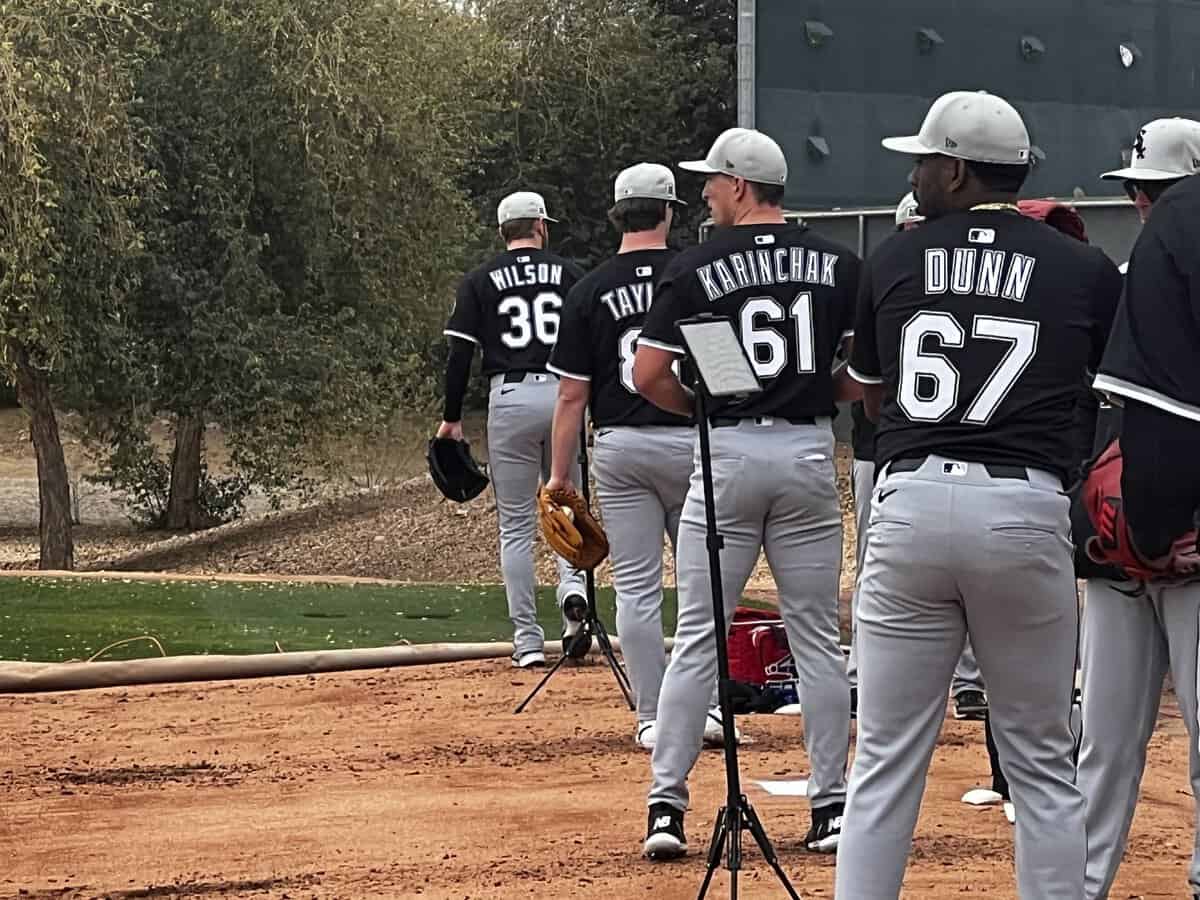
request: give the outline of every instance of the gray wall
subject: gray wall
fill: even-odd
[[[1088,196],[1114,196],[1119,189],[1098,179],[1099,172],[1119,166],[1141,123],[1165,114],[1200,118],[1200,7],[1197,0],[970,0],[759,0],[754,5],[754,47],[739,57],[755,74],[742,96],[754,98],[753,124],[781,141],[790,163],[787,205],[797,210],[894,205],[904,188],[910,160],[880,149],[882,136],[915,133],[933,97],[950,90],[987,89],[1006,97],[1023,113],[1035,144],[1045,155],[1030,179],[1026,195],[1070,197],[1077,187]],[[834,34],[822,47],[810,47],[805,38],[805,21],[822,21]],[[930,54],[919,53],[917,30],[933,27],[945,42]],[[1043,43],[1045,53],[1027,62],[1019,49],[1025,34]],[[1118,46],[1123,41],[1135,44],[1142,55],[1128,70],[1121,64]],[[831,154],[823,159],[809,148],[809,136],[824,138]]]

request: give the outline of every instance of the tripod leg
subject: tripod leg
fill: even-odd
[[[744,795],[740,799],[743,819],[764,858],[771,867],[792,900],[801,900],[791,884],[779,861],[776,853],[756,813]]]
[[[617,659],[610,640],[602,623],[597,618],[593,624],[596,640],[616,679],[620,689],[630,710],[635,709],[632,687],[625,669]]]
[[[556,672],[564,663],[568,657],[564,652],[551,668],[547,672],[527,697],[518,706],[514,711],[514,714],[520,714],[528,705]]]
[[[730,873],[730,880],[731,900],[736,900],[738,891],[738,877],[742,860],[742,846],[741,842],[743,823],[743,811],[741,803],[738,803],[728,809],[727,815],[729,819],[728,831],[730,832],[727,844],[727,854],[726,867]]]
[[[706,874],[699,891],[697,900],[701,900],[705,897],[715,871],[719,867],[728,835],[726,813],[726,808],[722,807],[717,814],[709,847]]]

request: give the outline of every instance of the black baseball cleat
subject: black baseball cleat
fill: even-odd
[[[590,632],[585,623],[587,612],[587,601],[581,594],[571,594],[564,598],[561,611],[567,623],[562,634],[563,653],[569,657],[576,660],[584,658],[590,650],[592,642]]]
[[[644,855],[651,860],[658,861],[677,859],[685,855],[688,850],[683,825],[684,813],[669,804],[660,802],[649,806],[647,833],[643,849]]]
[[[812,825],[804,841],[805,846],[809,851],[821,853],[836,853],[840,839],[844,810],[844,803],[839,803],[812,810]]]
[[[982,721],[988,714],[988,705],[986,697],[982,691],[974,690],[964,690],[955,696],[954,701],[955,708],[954,715],[955,719],[961,720]]]

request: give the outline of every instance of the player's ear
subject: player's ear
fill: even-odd
[[[959,191],[964,189],[968,186],[969,176],[969,171],[966,161],[959,159],[953,159],[951,168],[949,188],[951,192]]]
[[[745,199],[746,195],[749,190],[748,181],[736,175],[733,179],[733,187],[734,197],[736,201],[740,202]]]

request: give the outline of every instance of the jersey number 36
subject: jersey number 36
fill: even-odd
[[[531,302],[521,295],[511,295],[501,300],[498,307],[498,313],[509,318],[508,326],[500,333],[500,338],[506,347],[513,349],[522,349],[529,346],[535,337],[542,344],[553,346],[557,337],[560,319],[559,311],[562,305],[562,299],[557,293],[546,291],[537,294]]]
[[[897,402],[911,421],[940,422],[960,405],[960,372],[945,355],[925,349],[928,342],[944,348],[963,348],[967,342],[963,326],[949,313],[923,311],[912,317],[901,331],[901,355]],[[982,315],[976,315],[972,321],[971,338],[1008,343],[1009,347],[961,417],[965,424],[986,425],[1037,353],[1039,322]]]

